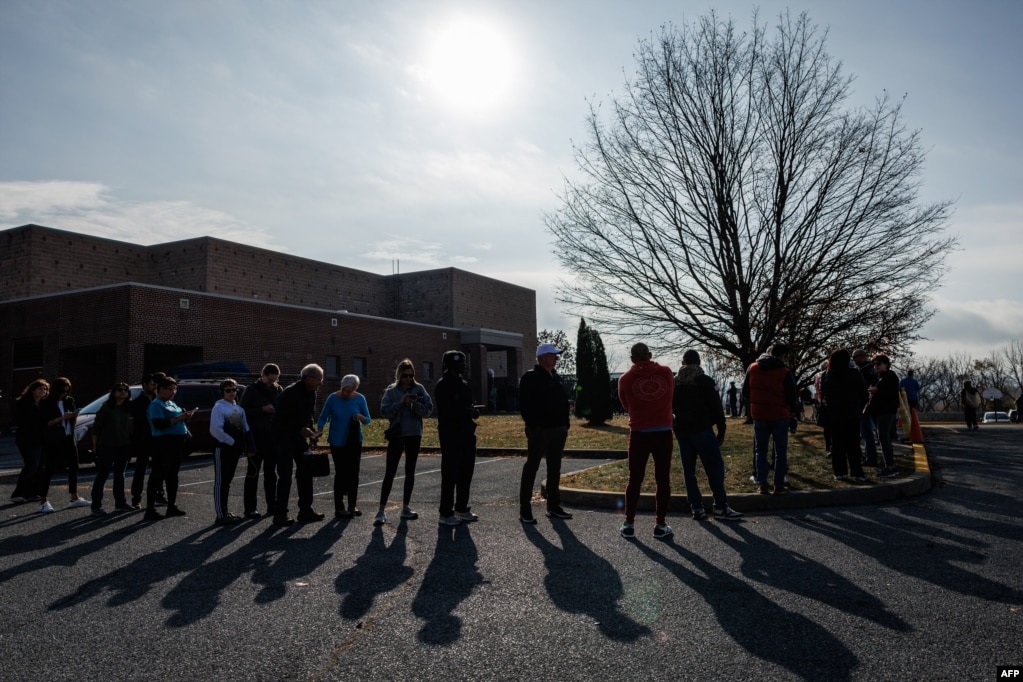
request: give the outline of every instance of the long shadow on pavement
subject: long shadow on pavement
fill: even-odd
[[[638,541],[634,545],[651,559],[665,567],[683,584],[702,597],[714,611],[718,621],[725,633],[754,656],[776,664],[805,680],[849,680],[858,661],[856,655],[823,627],[801,614],[787,610],[766,597],[744,581],[719,569],[712,563],[679,545],[669,542],[664,545],[679,554],[692,568],[674,561]]]
[[[546,539],[533,524],[524,526],[525,535],[543,554],[547,573],[544,584],[550,600],[564,612],[585,614],[597,622],[602,633],[609,638],[621,642],[632,642],[650,633],[650,629],[635,621],[623,612],[619,604],[625,593],[621,578],[610,562],[595,553],[578,539],[565,522],[556,519],[551,524],[561,541],[560,547]]]
[[[811,558],[785,548],[752,533],[741,522],[728,525],[738,537],[732,537],[718,524],[705,524],[709,532],[736,551],[742,559],[740,570],[746,578],[820,602],[837,610],[867,619],[895,631],[904,632],[911,630],[910,626],[886,608],[884,602],[875,595],[862,589],[843,576]]]
[[[396,535],[390,546],[385,545],[383,526],[377,526],[373,529],[370,542],[362,556],[357,559],[354,566],[340,573],[335,582],[336,591],[340,595],[345,595],[340,604],[340,615],[345,619],[360,620],[372,607],[377,595],[389,592],[410,579],[414,573],[413,567],[405,565],[407,554],[406,540],[407,532],[407,522],[403,520],[399,524]]]
[[[460,603],[467,599],[484,580],[477,566],[478,552],[467,525],[463,524],[458,526],[440,526],[434,556],[425,572],[422,584],[412,603],[412,614],[426,621],[417,636],[420,642],[432,646],[443,646],[455,642],[461,635],[462,620],[453,613]]]

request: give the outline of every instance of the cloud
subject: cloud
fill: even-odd
[[[285,250],[270,233],[256,229],[228,213],[198,206],[186,201],[129,201],[118,198],[112,189],[101,183],[54,180],[39,182],[0,182],[0,229],[31,223],[102,237],[147,245],[202,236],[211,236],[276,250]]]
[[[932,302],[938,312],[921,330],[922,334],[932,340],[923,341],[916,344],[913,350],[918,354],[932,356],[942,356],[962,350],[975,357],[985,357],[995,349],[1005,345],[1012,339],[1023,339],[1023,302],[1001,298],[961,301],[935,296]]]

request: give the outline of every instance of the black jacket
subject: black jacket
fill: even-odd
[[[260,380],[247,387],[239,401],[239,405],[244,409],[249,426],[254,431],[268,431],[271,427],[274,414],[263,412],[263,407],[270,405],[277,409],[280,397],[284,389],[277,385],[271,387]]]
[[[549,373],[537,364],[533,369],[526,372],[520,380],[519,391],[520,412],[527,428],[569,427],[569,398],[560,377],[557,372]]]
[[[858,421],[868,400],[867,385],[860,371],[847,366],[845,367],[829,368],[821,377],[821,389],[826,407],[827,419],[833,422],[842,420],[851,421]]]
[[[475,430],[474,418],[479,414],[474,404],[470,385],[461,375],[445,371],[437,383],[434,392],[434,404],[438,420],[438,430]]]
[[[699,366],[685,366],[677,373],[673,397],[674,431],[688,433],[701,431],[716,425],[719,435],[725,432],[725,417],[721,401],[714,380],[705,374]]]
[[[301,379],[283,390],[279,399],[277,409],[271,421],[271,427],[273,432],[299,437],[302,429],[307,427],[312,428],[313,424],[313,414],[316,398],[316,392],[307,390],[303,381]]]

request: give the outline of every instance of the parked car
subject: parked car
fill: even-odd
[[[985,423],[997,423],[1002,422],[1007,423],[1010,421],[1009,416],[1006,412],[985,412],[982,422]]]
[[[1014,423],[1020,423],[1020,414],[1018,409],[1011,409],[1008,413],[1009,420]]]
[[[189,442],[190,452],[197,451],[212,452],[216,444],[209,432],[209,420],[213,405],[220,397],[219,380],[181,380],[173,401],[184,409],[199,408],[187,424],[192,436]],[[79,410],[74,432],[79,455],[79,461],[85,463],[94,461],[95,455],[92,449],[92,424],[102,404],[109,396],[105,393]],[[142,389],[140,385],[130,386],[132,400],[142,393]],[[239,385],[239,400],[245,387]]]

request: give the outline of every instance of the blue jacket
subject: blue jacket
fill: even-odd
[[[321,431],[329,421],[328,443],[332,446],[344,446],[347,442],[350,427],[354,425],[358,430],[358,438],[361,443],[363,439],[361,425],[352,419],[355,414],[362,414],[365,418],[365,424],[369,424],[371,420],[367,403],[363,394],[355,393],[349,398],[342,398],[333,392],[327,399],[322,409],[317,424]]]

